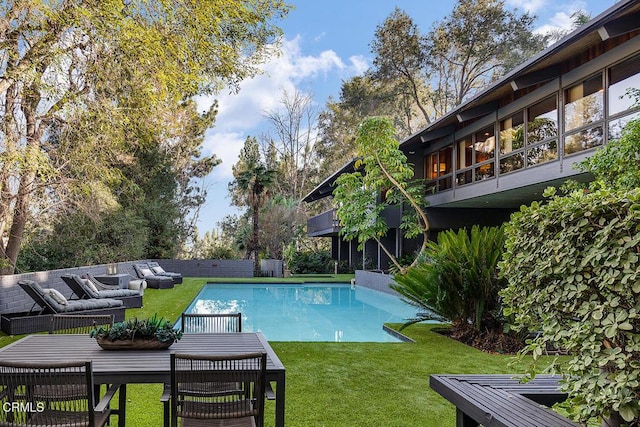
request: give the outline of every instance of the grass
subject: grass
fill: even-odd
[[[432,331],[435,325],[417,324],[402,331],[417,343],[329,343],[307,342],[271,342],[272,346],[287,369],[286,410],[286,426],[415,426],[442,427],[455,425],[455,407],[429,388],[429,375],[440,373],[518,373],[523,371],[523,366],[510,366],[512,357],[483,353]],[[146,289],[144,297],[144,306],[139,309],[127,309],[127,317],[148,317],[157,313],[173,322],[192,300],[206,282],[233,282],[229,279],[185,278],[184,283],[169,290]],[[142,427],[154,427],[162,425],[162,407],[159,402],[162,385],[128,385],[127,425]],[[274,402],[268,400],[265,411],[265,427],[273,426]],[[0,346],[20,337],[1,336]],[[300,283],[304,276],[290,279],[272,281]],[[261,277],[250,282],[272,282]],[[344,276],[341,281],[347,281],[352,276]]]

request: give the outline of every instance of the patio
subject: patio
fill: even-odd
[[[509,367],[510,357],[483,353],[431,331],[434,326],[416,325],[403,331],[417,342],[413,344],[396,343],[315,343],[275,342],[269,343],[287,369],[286,426],[324,425],[328,426],[371,425],[443,427],[455,425],[456,408],[429,387],[430,374],[512,373],[523,367]],[[127,317],[148,317],[156,313],[172,320],[177,319],[183,309],[198,292],[205,282],[214,280],[186,278],[183,284],[173,289],[165,290],[147,289],[144,308],[127,310]],[[154,427],[162,424],[161,385],[132,384],[127,389],[127,426]],[[275,401],[266,401],[265,414],[274,414]],[[0,345],[5,345],[19,338],[4,335],[0,336]],[[273,426],[273,417],[266,416],[265,426]],[[257,279],[264,282],[284,279]],[[230,280],[214,279],[221,282]]]

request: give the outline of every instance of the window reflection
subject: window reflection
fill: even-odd
[[[509,153],[513,151],[524,147],[524,112],[522,111],[500,122],[500,153],[502,154]]]
[[[494,176],[494,164],[492,163],[487,163],[475,169],[475,180],[478,181],[486,179],[491,178]]]
[[[614,67],[609,70],[608,108],[610,116],[632,108],[635,100],[626,91],[631,88],[640,88],[640,54]]]
[[[636,113],[625,116],[615,120],[609,122],[608,132],[609,132],[608,136],[609,140],[619,139],[622,135],[622,131],[629,121],[636,120],[640,119],[640,112],[636,112]]]
[[[500,158],[500,173],[504,174],[520,169],[524,167],[524,156],[522,152],[505,157]]]
[[[557,137],[558,133],[557,103],[555,95],[531,106],[527,111],[528,120],[527,125],[527,143],[530,144],[542,141],[546,139]]]
[[[565,130],[568,131],[602,120],[603,116],[603,88],[602,75],[599,74],[579,84],[565,90],[565,105],[564,109],[565,119]]]
[[[493,125],[492,127],[486,128],[481,131],[476,133],[474,139],[475,163],[479,163],[493,158],[495,151],[495,137]]]
[[[565,155],[571,154],[599,146],[603,144],[603,131],[601,126],[590,128],[565,137],[564,150]]]
[[[557,145],[557,141],[554,140],[549,142],[540,144],[531,148],[527,150],[527,163],[529,166],[533,166],[557,159],[558,155]]]

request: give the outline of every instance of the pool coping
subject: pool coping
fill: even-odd
[[[411,343],[415,343],[415,340],[414,340],[395,330],[384,324],[383,323],[382,329],[389,334],[400,340],[404,342]]]

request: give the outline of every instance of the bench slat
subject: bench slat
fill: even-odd
[[[561,401],[567,396],[558,391],[558,378],[536,378],[536,383],[520,384],[513,376],[503,375],[494,378],[490,375],[479,376],[469,375],[450,376],[444,375],[432,375],[430,381],[431,388],[453,403],[460,410],[469,417],[487,427],[575,427],[579,425],[563,417],[554,411],[529,399],[528,395],[547,396],[550,400]]]

